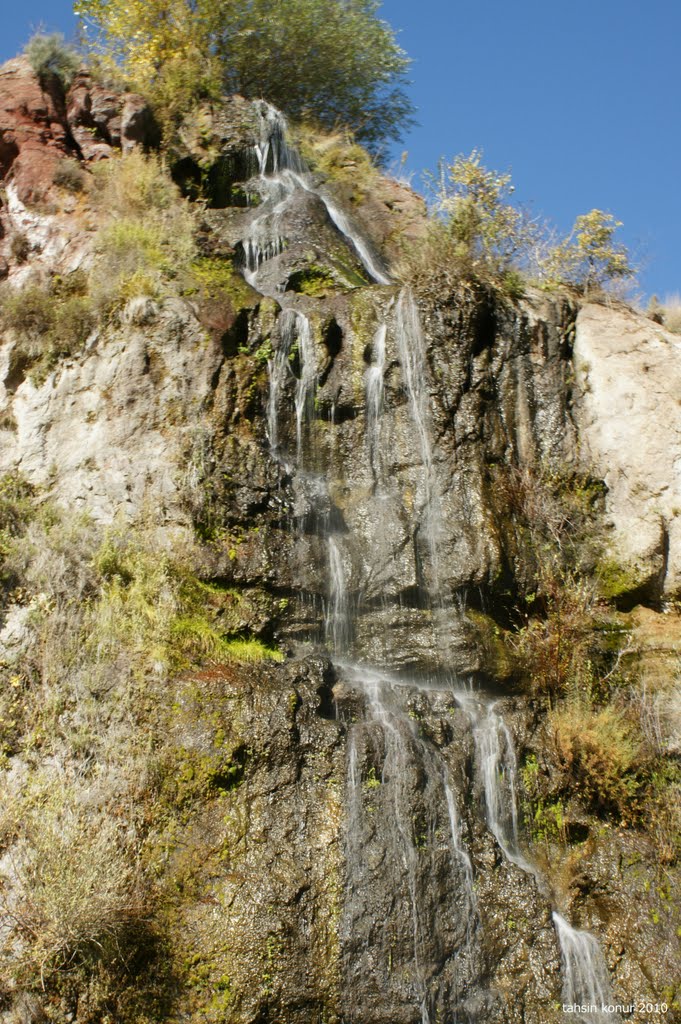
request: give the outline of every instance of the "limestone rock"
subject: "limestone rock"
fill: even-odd
[[[578,314],[574,350],[575,373],[580,392],[575,411],[584,467],[605,481],[607,487],[606,506],[612,533],[610,545],[613,557],[631,572],[631,590],[648,598],[673,597],[681,591],[681,371],[681,340],[645,317],[627,309],[593,304],[584,305]]]

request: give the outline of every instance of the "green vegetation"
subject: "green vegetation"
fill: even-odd
[[[482,162],[482,154],[475,149],[469,156],[458,155],[451,164],[443,164],[432,188],[432,219],[423,242],[405,254],[402,274],[423,289],[474,281],[492,284],[514,299],[522,295],[525,283],[535,283],[547,288],[565,286],[586,294],[598,293],[615,282],[631,280],[633,273],[626,249],[613,238],[621,223],[609,214],[597,209],[578,217],[569,236],[556,245],[551,231],[513,202],[514,188],[509,174],[486,169]]]
[[[50,81],[55,79],[59,81],[64,89],[68,89],[74,75],[78,69],[80,61],[78,55],[74,49],[66,44],[63,35],[59,33],[51,34],[37,33],[30,40],[24,50],[33,70],[43,85],[48,85]]]
[[[138,152],[101,162],[93,169],[90,199],[101,215],[101,225],[93,243],[97,257],[90,272],[79,270],[63,276],[55,275],[47,279],[36,275],[18,291],[6,284],[0,291],[0,327],[12,332],[16,342],[12,357],[13,365],[30,374],[36,384],[42,382],[61,360],[78,355],[94,328],[115,314],[129,299],[145,295],[159,297],[168,293],[176,277],[186,278],[195,256],[195,215],[184,201],[160,158]],[[55,184],[72,191],[84,189],[87,180],[76,161],[62,160],[55,172]],[[12,254],[19,262],[27,260],[31,248],[25,236],[17,233],[11,241]]]
[[[92,275],[91,286],[95,302],[106,313],[112,312],[121,304],[139,295],[160,296],[168,290],[168,281],[187,270],[195,256],[195,217],[187,202],[182,199],[165,166],[158,157],[135,151],[120,158],[104,161],[95,166],[92,200],[105,216],[105,222],[98,232],[94,245],[99,257]]]
[[[362,146],[356,143],[350,133],[335,131],[331,132],[321,131],[308,122],[304,122],[295,126],[293,130],[293,140],[309,167],[342,189],[343,194],[347,194],[349,202],[355,204],[360,203],[377,183],[378,172],[367,150]]]
[[[0,322],[4,328],[13,331],[16,340],[13,362],[29,367],[35,380],[40,381],[63,359],[75,355],[81,351],[96,322],[96,314],[89,296],[87,275],[80,271],[76,271],[64,277],[54,276],[46,284],[31,284],[18,291],[6,287],[0,294]]]
[[[85,189],[86,179],[85,173],[77,160],[69,158],[65,158],[59,162],[53,176],[53,183],[69,192],[77,193],[81,192]]]
[[[603,288],[610,282],[631,279],[633,272],[626,249],[614,239],[615,232],[623,225],[610,214],[594,208],[590,213],[578,217],[570,235],[563,241],[548,251],[542,263],[542,276],[547,285],[566,284],[578,287],[585,293]]]
[[[666,297],[661,304],[657,296],[653,295],[650,300],[647,311],[651,318],[665,327],[665,329],[675,334],[681,334],[681,296],[677,293]]]
[[[263,617],[265,597],[204,582],[192,570],[191,551],[175,559],[155,544],[154,532],[122,526],[103,533],[86,518],[65,518],[18,475],[0,480],[0,549],[5,607],[22,622],[23,639],[0,659],[0,743],[5,764],[17,755],[28,770],[24,779],[2,775],[3,803],[0,836],[4,859],[0,890],[0,991],[7,993],[18,980],[24,991],[37,994],[62,1016],[77,1003],[80,1020],[165,1021],[174,988],[170,972],[179,968],[167,931],[196,866],[185,864],[177,836],[215,801],[224,800],[249,773],[252,753],[240,739],[237,702],[222,695],[228,678],[238,682],[244,666],[282,660],[284,656],[245,624]]]
[[[578,841],[590,832],[585,819],[617,822],[620,826],[643,827],[655,838],[661,863],[673,864],[681,853],[680,777],[678,763],[660,740],[661,731],[645,695],[644,679],[631,640],[631,622],[615,609],[614,602],[633,585],[629,571],[604,557],[599,523],[602,489],[588,478],[553,473],[505,470],[496,485],[507,557],[514,565],[514,575],[521,591],[513,597],[525,611],[506,638],[518,673],[545,711],[543,741],[526,753],[522,775],[525,798],[525,818],[532,841],[548,850],[552,844]]]
[[[409,60],[398,45],[391,27],[379,18],[377,0],[289,0],[285,5],[273,0],[224,0],[219,5],[210,0],[76,0],[75,9],[96,37],[96,47],[111,63],[119,63],[133,80],[151,91],[168,127],[202,98],[216,98],[223,92],[238,93],[250,98],[264,97],[295,118],[307,118],[333,130],[341,124],[355,131],[359,139],[374,150],[387,140],[398,138],[410,121],[413,108],[403,89]]]
[[[113,819],[90,817],[78,808],[68,807],[68,797],[57,789],[56,793],[32,795],[6,809],[2,827],[14,839],[13,856],[17,878],[10,898],[5,889],[0,899],[5,919],[12,922],[0,952],[0,974],[15,971],[25,987],[39,987],[78,964],[90,964],[103,958],[113,960],[136,939],[150,910],[136,873],[134,852]]]

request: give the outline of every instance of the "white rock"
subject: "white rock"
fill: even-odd
[[[584,467],[604,479],[608,489],[605,506],[613,529],[611,541],[612,554],[668,597],[681,592],[681,340],[644,316],[629,310],[587,303],[578,314],[574,350],[575,375],[580,393],[574,409],[581,443],[580,456]]]

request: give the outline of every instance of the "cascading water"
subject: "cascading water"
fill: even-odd
[[[366,430],[370,461],[376,480],[381,476],[381,438],[380,431],[383,406],[387,326],[384,322],[379,325],[374,336],[372,350],[372,362],[365,375],[366,413],[367,425]]]
[[[281,404],[287,384],[295,379],[296,465],[301,465],[304,425],[310,421],[314,404],[314,398],[318,375],[315,346],[308,318],[300,312],[292,309],[285,309],[280,317],[278,346],[268,361],[269,393],[267,409],[268,438],[271,451],[281,458],[280,445],[280,430]],[[296,366],[298,373],[293,372]]]
[[[417,718],[409,714],[409,698],[434,696],[431,687],[340,660],[336,665],[343,679],[364,695],[367,715],[350,728],[348,767],[349,832],[346,853],[350,886],[344,931],[353,953],[353,986],[369,1007],[379,993],[390,992],[392,1005],[412,1004],[423,1024],[433,1024],[439,1017],[458,1022],[475,1020],[470,997],[480,970],[475,942],[478,923],[472,863],[463,843],[460,813],[447,768],[436,747],[421,737]],[[442,904],[428,880],[438,876],[450,897]],[[388,889],[377,883],[376,867],[384,863],[391,871]],[[393,943],[369,939],[367,933],[376,921]],[[382,966],[375,963],[376,952],[385,947],[396,949]],[[447,688],[438,692],[440,699],[450,699]]]
[[[416,303],[410,288],[401,290],[396,306],[395,325],[396,344],[403,376],[404,387],[416,433],[421,460],[422,508],[420,525],[424,534],[430,562],[431,577],[427,585],[429,596],[436,606],[442,605],[443,599],[440,577],[439,557],[442,529],[439,488],[434,460],[432,439],[433,433],[430,418],[425,340]]]
[[[390,279],[371,252],[367,243],[354,228],[347,217],[322,188],[316,186],[299,154],[287,143],[287,126],[284,116],[273,107],[263,101],[258,106],[260,124],[259,139],[253,148],[258,170],[258,181],[253,184],[263,199],[256,215],[251,221],[248,235],[241,240],[244,278],[264,294],[280,295],[286,282],[278,282],[274,288],[268,286],[262,281],[261,269],[285,250],[287,244],[282,222],[297,193],[307,193],[321,201],[331,222],[353,249],[372,281],[384,285],[391,284]]]
[[[561,950],[563,969],[563,992],[562,996],[564,1005],[586,1007],[578,1012],[589,1020],[597,1022],[612,1022],[620,1020],[619,1014],[609,1012],[605,1008],[611,1004],[609,977],[605,962],[597,940],[589,932],[573,929],[559,913],[553,912],[553,918]]]
[[[521,850],[516,795],[516,762],[512,736],[496,705],[482,695],[460,689],[451,675],[419,683],[348,661],[354,641],[356,618],[364,612],[361,596],[350,599],[350,567],[355,561],[371,565],[374,551],[386,555],[378,537],[368,550],[334,512],[325,467],[305,456],[314,427],[318,366],[312,324],[302,312],[289,307],[280,316],[278,344],[269,362],[268,440],[274,457],[292,473],[296,522],[313,522],[327,553],[322,571],[328,580],[324,612],[325,642],[334,655],[338,676],[362,698],[365,714],[348,719],[346,889],[341,935],[347,963],[347,1018],[362,1024],[434,1024],[439,1018],[451,1024],[482,1022],[498,997],[490,988],[481,939],[482,927],[476,892],[476,869],[467,845],[462,815],[470,802],[460,776],[451,773],[445,752],[422,733],[412,706],[416,694],[433,709],[449,701],[438,713],[446,717],[458,712],[459,729],[468,730],[485,807],[485,824],[512,870],[518,867],[533,887],[540,878]],[[385,380],[391,325],[408,415],[400,421],[416,458],[411,472],[415,497],[411,513],[415,543],[421,538],[420,564],[425,567],[419,592],[433,618],[439,643],[446,653],[454,604],[443,592],[440,569],[443,515],[429,394],[425,339],[414,297],[407,288],[387,304],[373,337],[365,378],[366,470],[373,483],[373,498],[367,499],[379,533],[382,508],[402,499],[385,472]],[[243,245],[246,278],[259,288],[259,268],[282,249],[280,218],[296,188],[313,191],[298,157],[286,147],[284,122],[273,109],[263,105],[263,131],[256,158],[266,199]],[[607,997],[607,973],[596,940],[553,914],[563,959],[564,997],[580,1002]],[[330,217],[353,244],[368,272],[378,283],[388,281],[342,217],[324,200]]]
[[[330,535],[328,541],[330,590],[325,621],[327,642],[336,655],[346,652],[350,641],[350,622],[345,569],[341,550],[336,535]]]
[[[457,694],[457,701],[470,717],[475,745],[478,770],[483,786],[487,824],[506,858],[527,873],[536,875],[535,869],[522,853],[519,846],[519,832],[516,789],[517,766],[514,745],[509,729],[501,716],[495,710],[495,702],[487,702],[467,692]]]

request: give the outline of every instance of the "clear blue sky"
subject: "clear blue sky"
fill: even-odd
[[[408,150],[407,169],[414,172],[414,185],[423,168],[436,168],[439,158],[482,148],[487,166],[512,172],[517,197],[567,231],[577,215],[596,206],[614,213],[624,224],[622,236],[642,265],[641,282],[645,294],[681,292],[681,2],[675,0],[431,0],[384,0],[381,13],[400,33],[400,43],[414,60],[412,96],[420,125],[411,132],[397,152]],[[70,0],[33,0],[23,5],[6,0],[0,19],[0,60],[15,54],[38,25],[70,35],[75,26]]]

